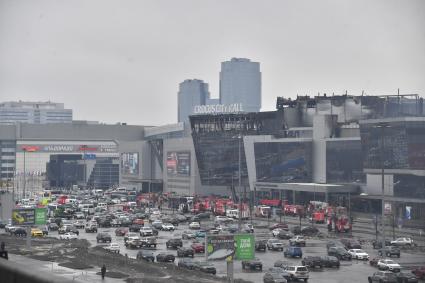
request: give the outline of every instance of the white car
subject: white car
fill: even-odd
[[[140,232],[140,236],[144,237],[149,236],[153,236],[153,231],[151,227],[141,227]]]
[[[116,243],[110,243],[108,246],[104,247],[105,250],[116,253],[120,253],[120,246]]]
[[[60,237],[58,238],[65,240],[79,239],[78,238],[78,236],[76,234],[72,233],[67,233],[60,235]]]
[[[174,231],[175,229],[175,227],[170,223],[164,223],[163,225],[162,223],[162,228],[160,228],[164,231]]]
[[[351,249],[347,251],[351,254],[351,255],[353,259],[366,260],[370,259],[369,258],[369,255],[367,253],[360,249]]]
[[[397,238],[396,240],[392,241],[391,240],[391,245],[398,246],[409,246],[413,245],[413,240],[410,238]]]
[[[388,270],[394,272],[398,272],[401,270],[401,266],[397,263],[392,260],[388,259],[380,259],[377,263],[377,267],[381,270]]]
[[[279,232],[283,230],[281,228],[277,228],[273,230],[272,229],[272,233],[273,237],[276,237],[279,233]]]
[[[192,222],[189,224],[189,228],[192,229],[200,229],[200,226],[199,222]]]

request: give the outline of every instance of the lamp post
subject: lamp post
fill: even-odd
[[[240,134],[238,137],[238,187],[239,191],[241,187],[241,140],[242,136]],[[239,218],[238,225],[238,231],[241,232],[242,222],[242,197],[240,192],[239,197],[239,210],[238,214]]]
[[[384,147],[385,147],[384,140],[385,128],[389,128],[390,127],[388,124],[384,123],[381,123],[375,127],[381,129],[381,141],[380,152],[381,158],[380,156],[381,176],[381,198],[382,196],[381,205],[381,220],[382,240],[382,245],[385,246],[385,185],[384,187],[385,165],[384,159],[385,154]]]
[[[26,151],[27,151],[26,147],[21,148],[23,149],[23,171],[24,175],[23,182],[23,190],[22,199],[24,199],[26,194]]]

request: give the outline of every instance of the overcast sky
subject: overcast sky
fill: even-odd
[[[340,94],[347,90],[349,94],[360,95],[363,89],[366,94],[397,94],[397,87],[404,93],[417,93],[425,98],[425,1],[359,0],[309,1],[187,0],[117,1],[95,0],[0,0],[0,101],[20,100],[64,102],[66,107],[74,109],[74,119],[95,120],[108,123],[125,122],[130,124],[157,125],[177,122],[177,98],[178,84],[185,79],[198,78],[208,83],[212,97],[218,97],[220,63],[235,57],[244,57],[259,62],[262,73],[262,110],[274,110],[276,96],[316,95],[320,92]]]

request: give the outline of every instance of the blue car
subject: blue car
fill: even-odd
[[[205,238],[206,234],[206,232],[204,231],[197,231],[193,234],[195,234],[195,237],[200,238]]]
[[[302,258],[303,255],[302,250],[300,247],[296,247],[290,246],[291,247],[287,247],[284,252],[284,257],[292,257],[290,258],[298,257]]]

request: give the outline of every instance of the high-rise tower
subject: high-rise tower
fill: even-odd
[[[203,82],[202,80],[194,79],[184,81],[179,85],[178,100],[178,122],[183,122],[188,121],[189,116],[194,113],[194,107],[200,105],[204,105],[208,102],[209,98],[208,84]]]
[[[222,62],[220,76],[220,103],[226,105],[238,103],[242,103],[242,108],[244,112],[259,112],[261,107],[261,76],[260,67],[258,62],[252,62],[248,59],[242,58],[232,58],[230,61]]]

